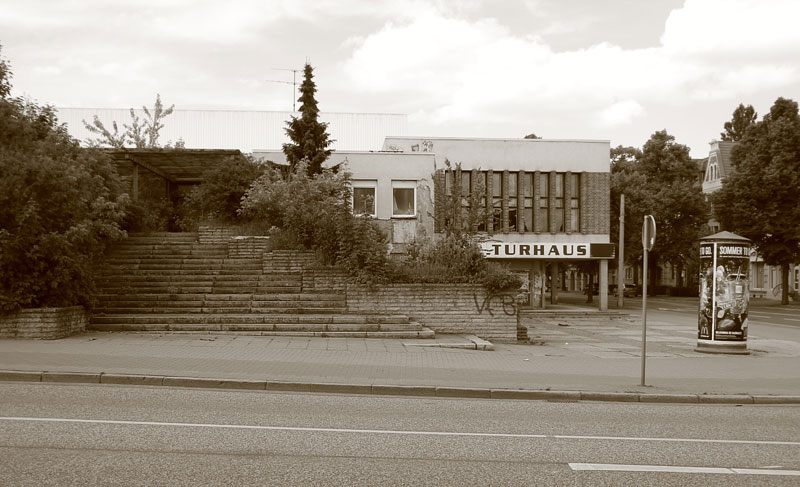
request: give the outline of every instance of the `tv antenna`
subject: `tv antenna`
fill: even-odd
[[[293,81],[291,82],[279,80],[266,80],[264,81],[269,82],[287,84],[291,84],[293,87],[292,95],[293,101],[293,112],[297,111],[296,110],[296,97],[295,99],[296,91],[296,74],[299,72],[304,70],[301,69],[276,68],[268,68],[274,70],[287,71],[291,71],[293,74]]]

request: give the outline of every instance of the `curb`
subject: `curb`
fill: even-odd
[[[159,376],[111,373],[54,372],[46,371],[41,372],[0,370],[0,382],[33,382],[111,384],[118,385],[182,387],[234,390],[249,390],[283,392],[301,392],[421,397],[470,398],[512,400],[539,400],[555,402],[630,402],[686,404],[752,404],[765,405],[800,404],[800,395],[699,394],[674,394],[622,392],[603,392],[476,388],[400,385],[285,382],[283,381],[227,379],[192,377]]]

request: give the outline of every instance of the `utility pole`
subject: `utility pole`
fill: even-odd
[[[620,195],[620,213],[619,220],[620,224],[619,231],[619,244],[618,261],[617,294],[618,292],[617,301],[618,309],[622,309],[624,304],[624,243],[624,232],[625,210],[625,202],[624,193]]]
[[[293,81],[291,82],[279,80],[266,80],[264,81],[269,82],[286,84],[290,84],[293,86],[292,97],[292,103],[293,107],[291,111],[296,112],[296,92],[297,94],[296,85],[296,74],[301,71],[304,71],[301,69],[275,68],[269,68],[272,70],[291,71],[293,74]]]

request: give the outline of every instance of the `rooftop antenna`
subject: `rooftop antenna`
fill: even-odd
[[[291,82],[279,80],[265,80],[266,82],[270,82],[286,84],[291,84],[293,87],[292,95],[293,101],[293,112],[297,111],[296,110],[296,97],[295,99],[296,91],[296,74],[303,70],[301,69],[277,68],[268,68],[272,70],[291,71],[293,74],[293,81]]]

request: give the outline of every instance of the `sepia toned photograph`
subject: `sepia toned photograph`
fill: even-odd
[[[0,0],[0,486],[779,486],[800,485],[800,1],[793,0],[195,0],[119,2],[96,0]]]

